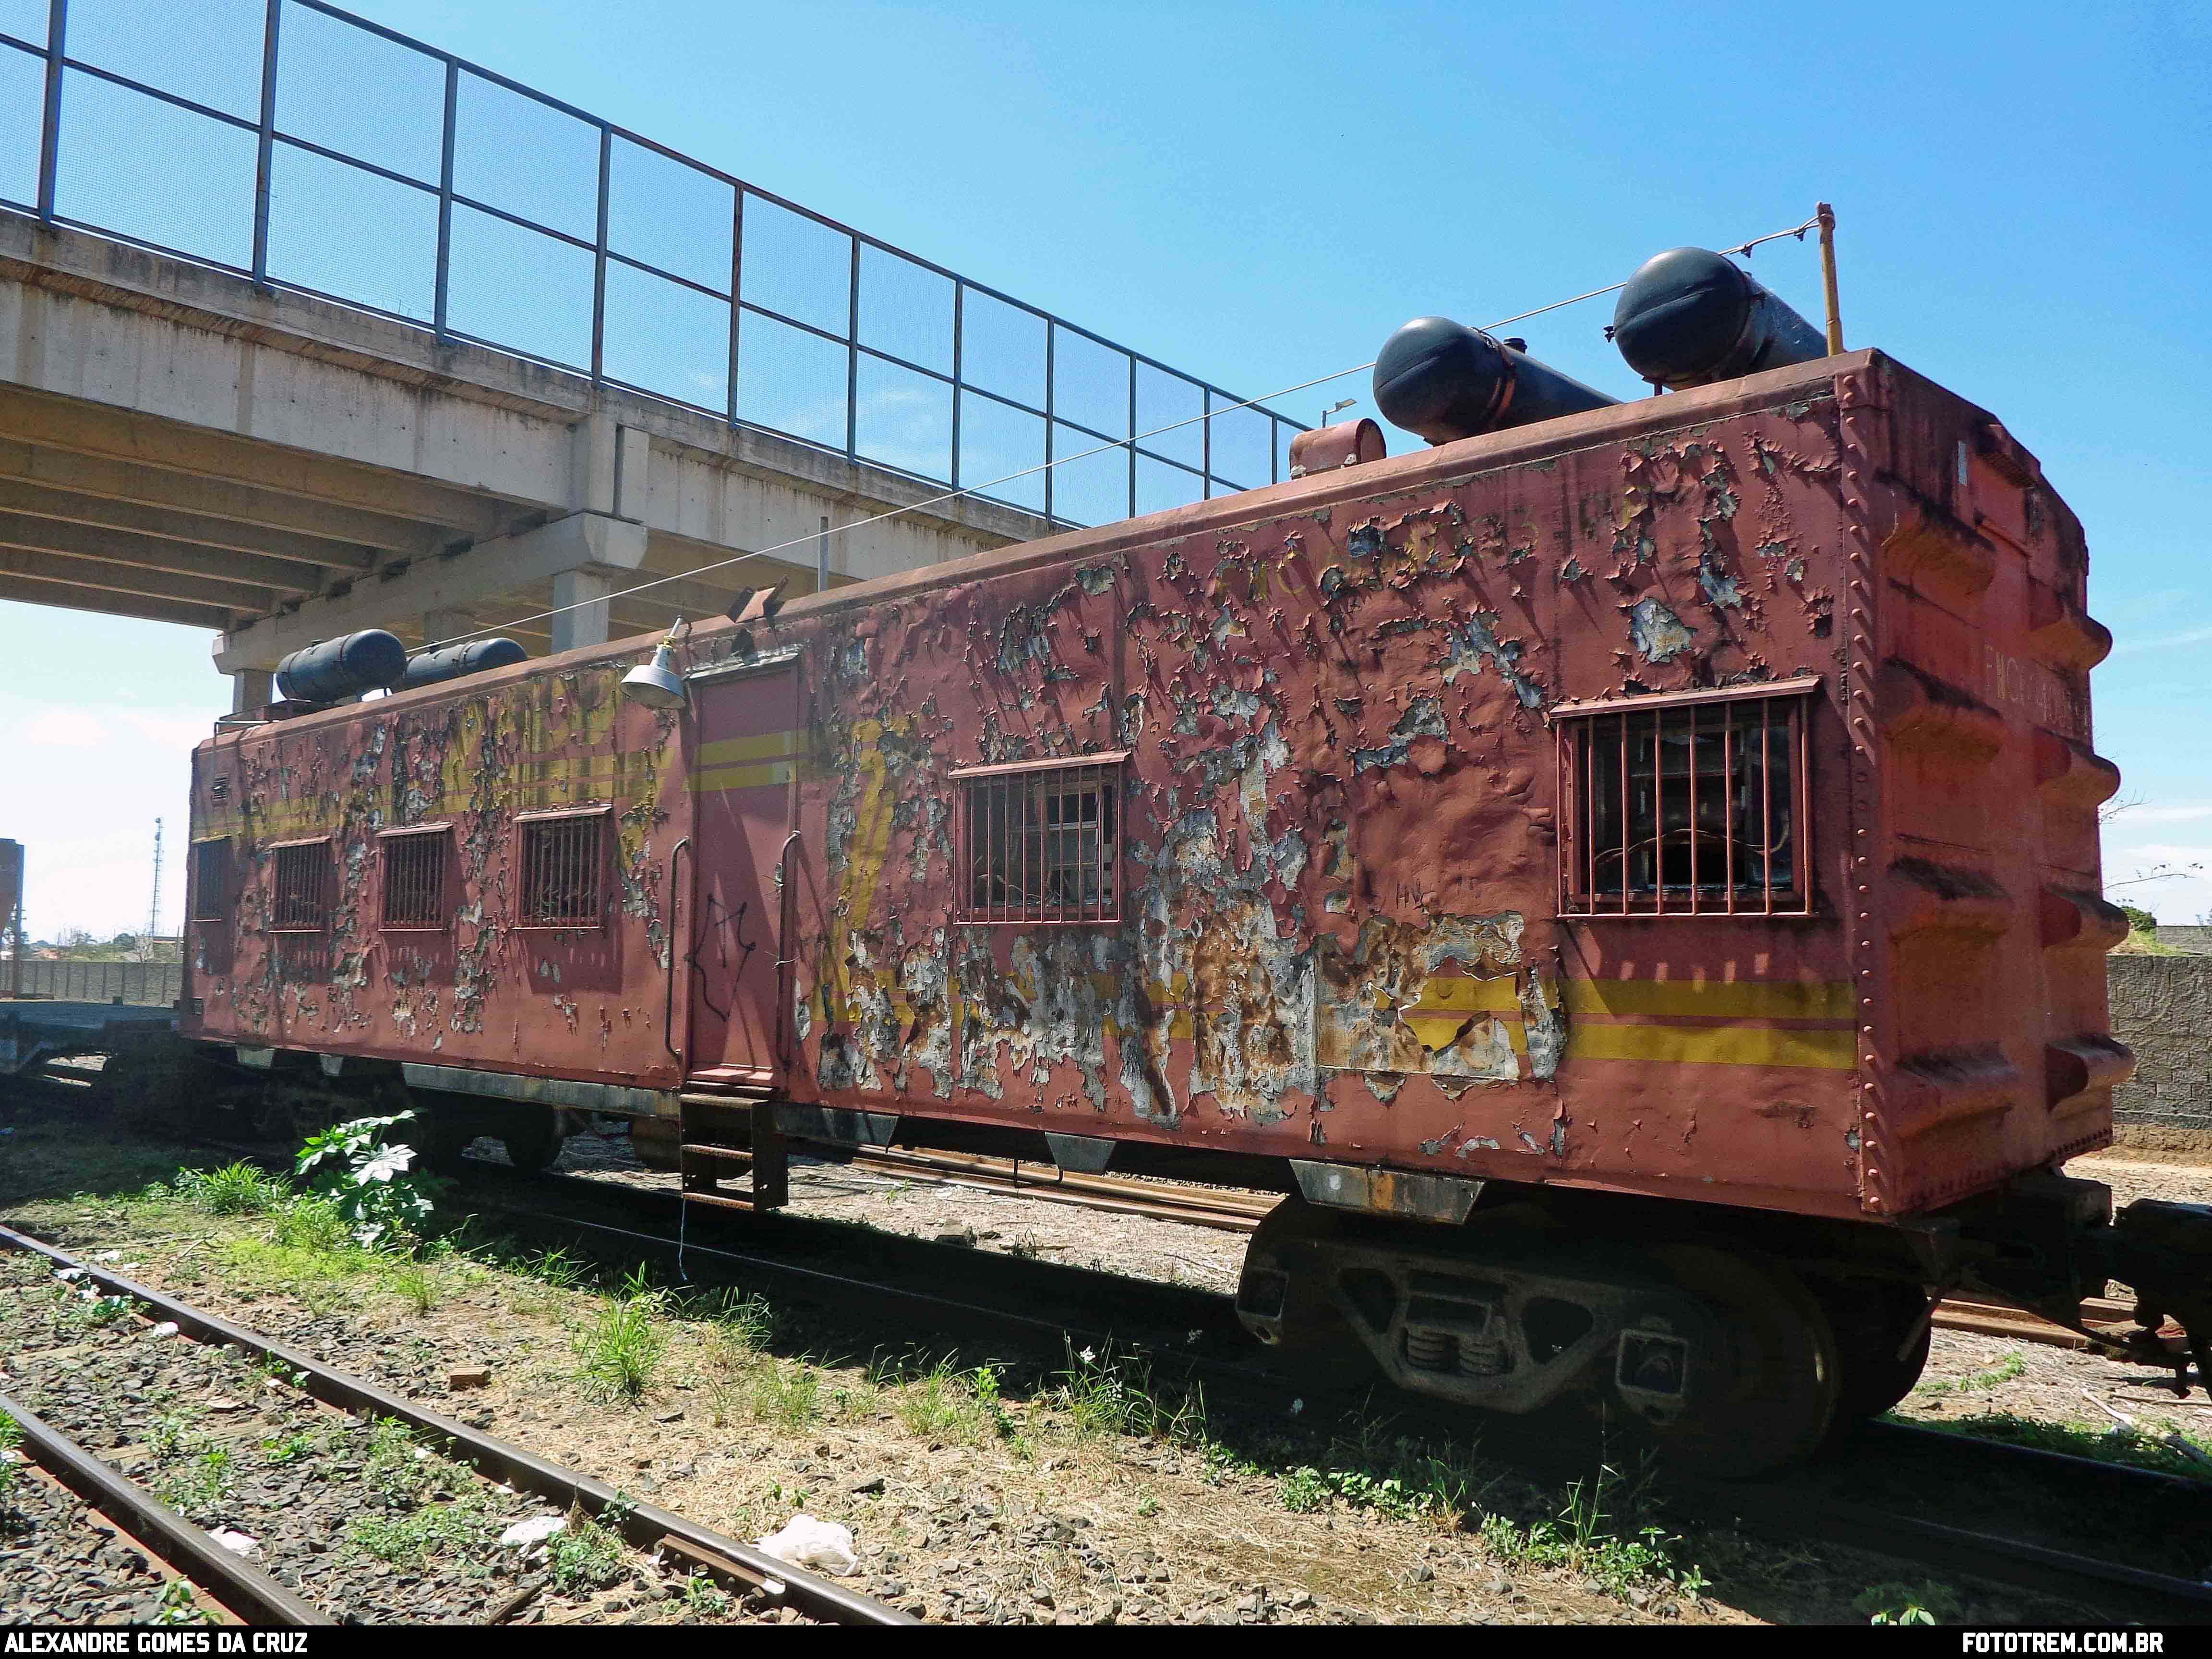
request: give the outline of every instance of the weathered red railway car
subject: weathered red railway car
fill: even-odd
[[[409,1088],[456,1133],[550,1125],[546,1106],[617,1113],[704,1198],[752,1161],[756,1203],[778,1202],[786,1139],[1018,1147],[1079,1166],[1212,1174],[1292,1192],[1255,1243],[1239,1308],[1261,1337],[1323,1358],[1364,1353],[1407,1385],[1513,1411],[1578,1390],[1720,1462],[1770,1462],[1911,1386],[1931,1287],[1963,1279],[2059,1308],[2120,1259],[2103,1188],[2057,1176],[2060,1160],[2104,1145],[2129,1055],[2108,1034],[2102,957],[2125,925],[2100,895],[2097,814],[2118,774],[2092,750],[2087,677],[2110,639],[2087,616],[2080,526],[1995,419],[1878,353],[1863,352],[1480,437],[799,600],[772,617],[698,625],[674,645],[685,702],[656,710],[623,699],[639,641],[221,734],[195,756],[187,1034],[283,1074],[303,1064],[362,1088]]]

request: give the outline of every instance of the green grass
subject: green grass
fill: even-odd
[[[659,1292],[647,1289],[641,1267],[618,1293],[604,1297],[590,1327],[576,1335],[574,1348],[582,1362],[581,1376],[587,1389],[603,1400],[635,1404],[648,1392],[665,1355],[666,1342],[659,1325],[664,1301]]]
[[[1852,1601],[1853,1611],[1867,1616],[1870,1626],[1932,1626],[1958,1622],[1963,1614],[1957,1596],[1948,1586],[1928,1581],[1916,1587],[1896,1582],[1888,1582],[1871,1586]]]
[[[751,1402],[753,1414],[760,1419],[793,1431],[814,1423],[821,1414],[821,1376],[815,1368],[801,1360],[787,1366],[772,1360],[761,1365],[752,1379]]]
[[[496,1536],[497,1525],[480,1494],[471,1492],[450,1503],[427,1504],[398,1516],[363,1515],[354,1519],[348,1527],[345,1540],[356,1550],[396,1566],[418,1568],[435,1557],[466,1555],[487,1549]]]
[[[2103,1427],[2080,1422],[2061,1424],[2000,1411],[1954,1420],[1907,1419],[1912,1426],[1972,1438],[1986,1439],[2184,1476],[2212,1484],[2212,1462],[2201,1461],[2160,1440],[2163,1435],[2172,1434],[2212,1455],[2212,1440],[2200,1426],[2193,1433],[2166,1420],[2140,1415],[2136,1431],[2115,1424]]]
[[[417,1316],[428,1314],[443,1299],[445,1285],[442,1274],[421,1261],[411,1260],[395,1268],[387,1277],[387,1284]]]
[[[702,1571],[688,1577],[684,1582],[683,1598],[686,1613],[694,1617],[704,1619],[719,1619],[727,1615],[732,1604],[731,1599]]]
[[[1104,1352],[1068,1350],[1067,1362],[1048,1397],[1066,1413],[1079,1432],[1170,1440],[1194,1445],[1203,1445],[1207,1435],[1203,1391],[1194,1383],[1176,1391],[1156,1385],[1150,1360],[1136,1353],[1115,1353],[1109,1346]]]
[[[363,1478],[389,1504],[400,1509],[410,1508],[420,1503],[431,1488],[439,1468],[434,1457],[424,1455],[411,1427],[397,1419],[379,1419],[356,1426],[351,1432],[362,1455]]]
[[[1917,1385],[1913,1392],[1925,1396],[1935,1397],[1957,1394],[1989,1391],[2022,1375],[2026,1368],[2023,1356],[2015,1352],[2008,1354],[1994,1368],[1954,1379],[1942,1379]]]
[[[0,1510],[12,1510],[15,1490],[21,1480],[24,1464],[17,1459],[23,1437],[20,1424],[5,1412],[0,1412]]]
[[[557,1589],[568,1593],[605,1587],[621,1577],[629,1567],[629,1550],[619,1532],[602,1521],[585,1516],[580,1510],[571,1510],[566,1527],[548,1541],[550,1577]]]
[[[179,1199],[205,1214],[220,1217],[252,1217],[271,1214],[283,1208],[295,1196],[289,1181],[241,1161],[211,1170],[187,1170],[178,1173],[172,1188]]]
[[[1479,1530],[1484,1545],[1492,1555],[1504,1562],[1558,1567],[1595,1579],[1618,1595],[1637,1584],[1666,1583],[1686,1595],[1697,1595],[1709,1586],[1699,1569],[1681,1554],[1682,1540],[1655,1524],[1635,1525],[1634,1517],[1643,1510],[1646,1481],[1626,1482],[1609,1466],[1603,1466],[1593,1479],[1571,1483],[1556,1517],[1523,1528],[1497,1514],[1486,1515]]]
[[[282,1440],[268,1439],[261,1443],[264,1461],[274,1466],[283,1466],[307,1461],[317,1454],[319,1448],[315,1437],[312,1433],[300,1432]]]
[[[161,1488],[161,1494],[170,1505],[197,1522],[220,1518],[220,1513],[234,1492],[237,1477],[234,1455],[228,1449],[218,1446],[198,1453],[171,1473]]]

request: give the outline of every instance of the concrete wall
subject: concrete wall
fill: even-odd
[[[2212,1137],[2212,956],[2116,955],[2107,959],[2113,1034],[2133,1050],[2138,1061],[2135,1078],[2115,1092],[2115,1120],[2124,1128]]]
[[[181,963],[28,960],[21,964],[22,994],[61,1000],[105,1002],[120,1001],[130,1006],[169,1006],[181,994]],[[0,962],[0,995],[4,995],[9,983],[9,964]]]
[[[2212,954],[2212,926],[2160,924],[2155,931],[2159,943],[2176,950],[2194,954]]]

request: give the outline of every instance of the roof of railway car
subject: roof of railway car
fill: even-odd
[[[1931,387],[1936,384],[1877,349],[1869,348],[1690,390],[1663,393],[1583,413],[1492,433],[1133,518],[1057,534],[794,599],[780,611],[778,626],[944,586],[1229,528],[1263,517],[1400,493],[1627,439],[1707,422],[1767,405],[1802,387],[1831,386],[1837,377],[1881,363]],[[476,693],[567,667],[634,659],[650,653],[663,636],[658,629],[392,695],[374,703],[374,713]],[[349,703],[275,722],[285,734],[357,719],[369,705]],[[695,623],[685,642],[704,642],[736,630],[738,624],[719,617]],[[198,746],[240,742],[272,728],[260,725],[218,732]]]

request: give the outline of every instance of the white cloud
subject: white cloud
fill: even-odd
[[[22,733],[22,740],[36,746],[78,748],[96,747],[107,742],[108,732],[100,721],[89,714],[76,708],[58,707],[48,708],[29,722]]]
[[[2175,648],[2212,641],[2212,628],[2203,628],[2168,635],[2128,638],[2115,643],[2115,654]]]

